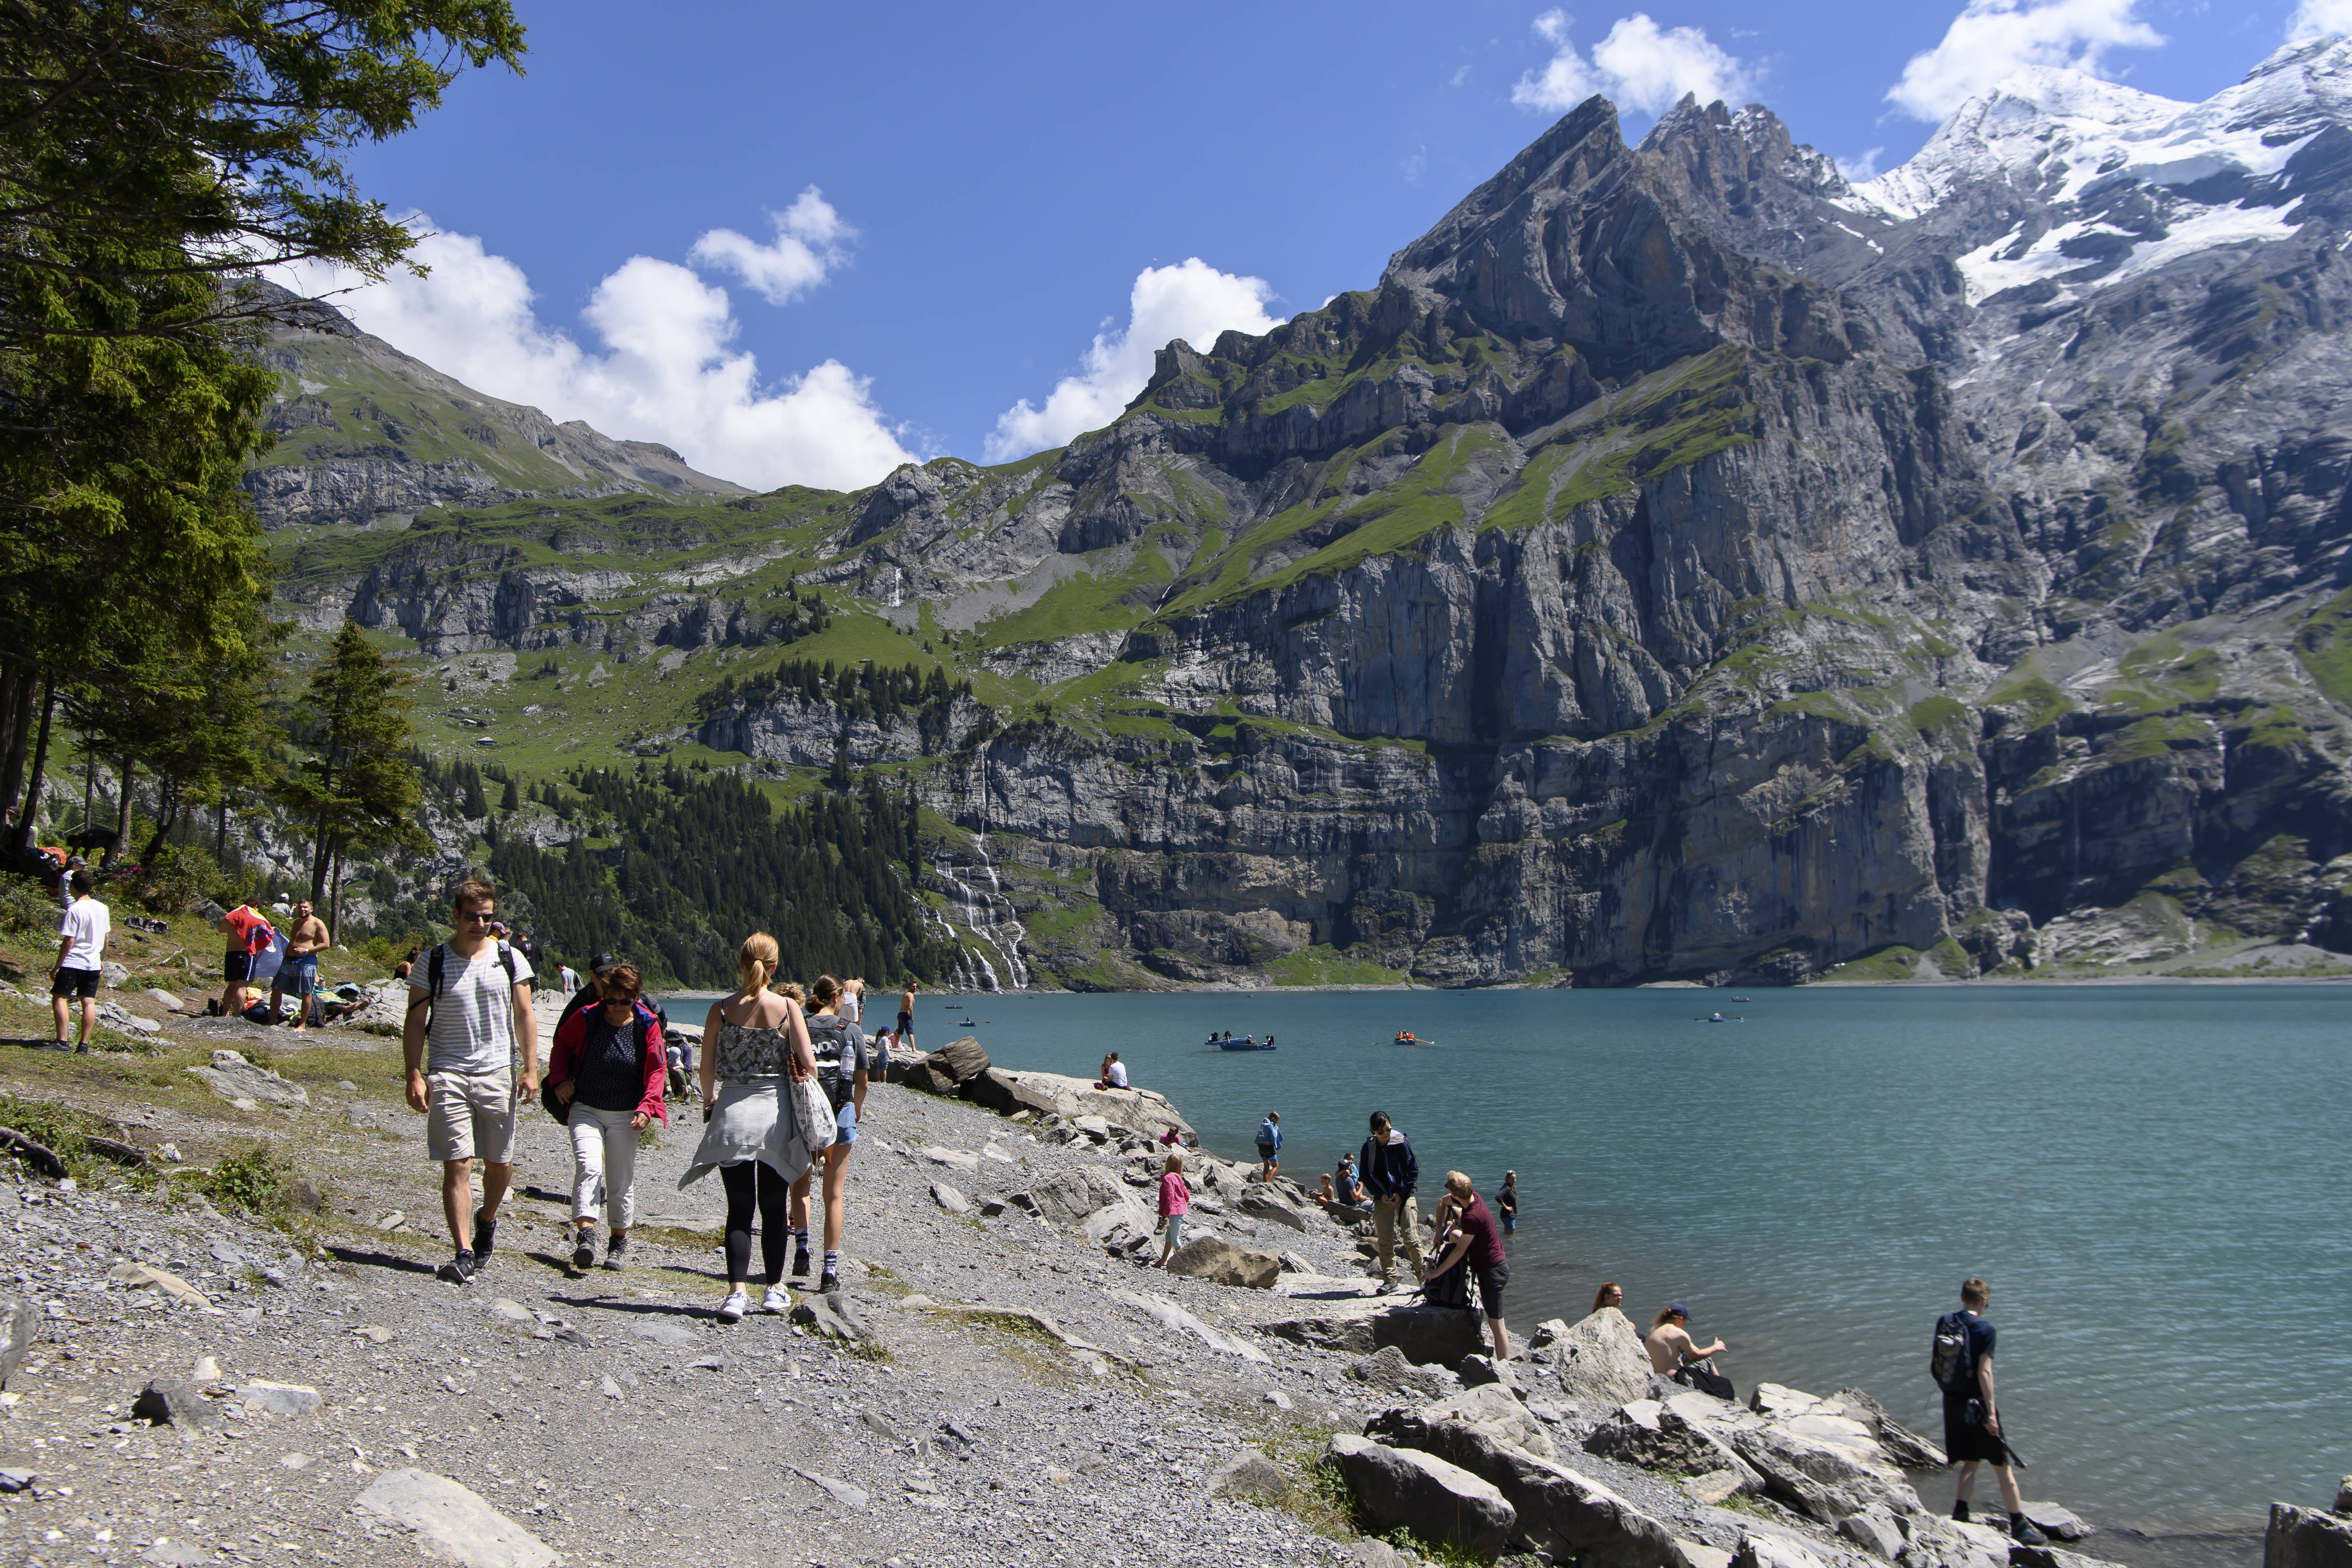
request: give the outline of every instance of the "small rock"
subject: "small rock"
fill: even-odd
[[[150,988],[144,994],[149,999],[170,1011],[176,1013],[183,1010],[182,999],[175,994],[157,988]]]
[[[1270,1289],[1281,1272],[1280,1260],[1272,1254],[1244,1248],[1215,1237],[1202,1237],[1188,1242],[1168,1259],[1168,1272],[1237,1288]]]
[[[977,1172],[979,1156],[967,1151],[931,1146],[922,1150],[924,1157],[936,1164],[970,1172]]]
[[[535,1536],[458,1482],[409,1467],[380,1476],[354,1500],[358,1509],[404,1524],[466,1568],[553,1568],[556,1554]]]
[[[321,1397],[316,1388],[268,1382],[250,1382],[241,1385],[237,1392],[247,1406],[279,1415],[296,1415],[312,1414],[320,1407]]]
[[[354,1333],[378,1345],[390,1342],[394,1337],[392,1331],[381,1325],[368,1324],[354,1328]]]
[[[854,1510],[863,1510],[871,1501],[870,1493],[836,1479],[794,1467],[795,1472],[824,1491],[836,1501]]]
[[[191,1384],[176,1379],[158,1379],[149,1382],[134,1404],[131,1414],[154,1425],[171,1425],[183,1429],[205,1429],[223,1426],[225,1419],[221,1412],[201,1395]]]
[[[1350,1364],[1349,1375],[1381,1391],[1408,1390],[1426,1397],[1444,1397],[1460,1389],[1460,1380],[1443,1368],[1414,1363],[1397,1347],[1391,1344]]]
[[[142,1555],[141,1561],[160,1568],[199,1568],[214,1561],[211,1553],[204,1549],[185,1542],[162,1542],[150,1546]]]
[[[32,1487],[37,1478],[37,1472],[21,1468],[0,1468],[0,1493],[13,1494],[23,1491]]]
[[[936,1182],[930,1184],[930,1195],[939,1207],[950,1215],[964,1215],[971,1213],[972,1205],[961,1191],[942,1182]]]
[[[226,1242],[215,1240],[209,1245],[208,1253],[215,1261],[233,1267],[243,1267],[247,1259],[240,1249]]]
[[[530,1310],[509,1298],[497,1298],[490,1303],[489,1310],[495,1315],[509,1321],[527,1322],[533,1321]]]
[[[218,1382],[223,1376],[222,1370],[215,1358],[207,1353],[198,1358],[192,1370],[190,1376],[191,1381],[200,1384]]]
[[[1465,1387],[1496,1383],[1516,1394],[1518,1391],[1517,1380],[1507,1363],[1497,1363],[1489,1355],[1471,1354],[1462,1358],[1458,1367],[1458,1373]]]
[[[1289,1475],[1255,1447],[1248,1447],[1210,1469],[1203,1481],[1208,1496],[1234,1496],[1277,1504],[1287,1498],[1290,1489]]]
[[[355,1093],[358,1089],[357,1084],[350,1080],[339,1080],[335,1086],[339,1091],[349,1093]]]
[[[243,1100],[275,1106],[308,1106],[307,1089],[287,1080],[275,1071],[252,1063],[236,1051],[221,1049],[214,1051],[211,1065],[184,1069],[205,1082],[215,1094],[233,1102]]]
[[[298,1452],[288,1452],[282,1456],[278,1462],[284,1468],[295,1470],[305,1468],[312,1462],[310,1456]]]
[[[1312,1276],[1319,1273],[1316,1266],[1295,1252],[1286,1251],[1279,1255],[1281,1272]]]
[[[1268,1390],[1263,1395],[1263,1400],[1279,1410],[1287,1411],[1293,1408],[1293,1401],[1287,1394],[1279,1390]]]
[[[37,1320],[30,1300],[21,1296],[0,1294],[0,1387],[4,1387],[18,1368],[35,1340],[37,1332]]]
[[[718,1372],[726,1370],[727,1363],[722,1357],[712,1356],[696,1360],[690,1363],[691,1369]]]
[[[1840,1521],[1837,1529],[1841,1536],[1875,1555],[1892,1561],[1904,1548],[1906,1540],[1892,1512],[1880,1504]]]
[[[2026,1500],[2022,1510],[2028,1521],[2053,1539],[2072,1542],[2084,1539],[2095,1532],[2095,1529],[2073,1510],[2054,1502]],[[2339,1506],[2336,1512],[2347,1511]],[[2345,1500],[2339,1495],[2339,1505]]]
[[[871,1410],[860,1411],[859,1418],[862,1425],[887,1444],[896,1447],[904,1443],[905,1438],[885,1417]]]
[[[389,1233],[402,1228],[407,1222],[404,1212],[394,1210],[379,1216],[374,1225],[379,1231]]]
[[[184,1157],[173,1142],[166,1142],[160,1144],[155,1152],[155,1158],[169,1163],[183,1163]]]
[[[623,1398],[623,1389],[608,1373],[600,1378],[600,1390],[607,1398],[617,1399]]]
[[[861,1342],[873,1339],[872,1331],[856,1307],[839,1292],[813,1294],[795,1302],[790,1313],[790,1321],[845,1342]]]
[[[315,1215],[325,1211],[328,1200],[324,1190],[309,1176],[296,1175],[288,1181],[285,1187],[287,1200],[294,1210],[300,1213]]]
[[[696,1337],[694,1331],[682,1324],[657,1318],[641,1318],[630,1323],[630,1331],[637,1336],[671,1348],[682,1348],[693,1343]]]

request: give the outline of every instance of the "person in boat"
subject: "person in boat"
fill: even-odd
[[[1714,1023],[1720,1023],[1729,1021],[1719,1011],[1712,1014],[1707,1021]]]

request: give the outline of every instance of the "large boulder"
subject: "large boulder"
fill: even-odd
[[[1248,1447],[1212,1468],[1203,1478],[1203,1489],[1208,1496],[1234,1496],[1248,1500],[1277,1505],[1289,1497],[1290,1475],[1257,1447]]]
[[[1888,1460],[1907,1470],[1938,1470],[1948,1467],[1948,1459],[1939,1446],[1899,1423],[1870,1394],[1855,1388],[1839,1389],[1831,1398],[1873,1432]]]
[[[1864,1444],[1843,1441],[1831,1433],[1800,1429],[1804,1426],[1832,1418],[1802,1417],[1785,1421],[1758,1421],[1721,1432],[1730,1447],[1763,1478],[1765,1492],[1820,1523],[1834,1528],[1842,1519],[1881,1504],[1900,1516],[1925,1512],[1923,1504],[1900,1470],[1879,1456],[1874,1441],[1853,1423]]]
[[[1555,1460],[1537,1457],[1505,1440],[1491,1426],[1449,1417],[1431,1419],[1423,1410],[1390,1412],[1381,1417],[1392,1443],[1429,1452],[1493,1485],[1512,1506],[1518,1522],[1515,1539],[1558,1560],[1572,1559],[1582,1568],[1661,1568],[1674,1561],[1671,1531],[1663,1524],[1600,1483]]]
[[[1555,1448],[1541,1422],[1498,1384],[1490,1383],[1464,1390],[1415,1409],[1392,1408],[1373,1418],[1366,1429],[1368,1436],[1409,1447],[1420,1447],[1401,1435],[1407,1426],[1424,1426],[1442,1421],[1458,1421],[1507,1446],[1544,1459],[1557,1458]]]
[[[928,1058],[910,1067],[900,1080],[907,1087],[917,1091],[950,1098],[958,1094],[959,1087],[950,1071]]]
[[[1686,1478],[1728,1471],[1737,1479],[1736,1491],[1751,1494],[1762,1489],[1763,1479],[1706,1424],[1693,1422],[1658,1401],[1644,1399],[1625,1404],[1588,1435],[1582,1447],[1591,1454]]]
[[[1037,1213],[1049,1222],[1060,1226],[1076,1226],[1102,1207],[1128,1200],[1127,1189],[1115,1173],[1097,1165],[1082,1164],[1054,1172],[1034,1184],[1030,1191]]]
[[[261,1106],[308,1106],[307,1089],[282,1078],[277,1071],[257,1065],[234,1050],[215,1049],[209,1066],[188,1067],[184,1071],[204,1080],[217,1096],[232,1100],[249,1100]]]
[[[1444,1369],[1416,1364],[1392,1345],[1361,1357],[1347,1368],[1348,1375],[1376,1389],[1406,1393],[1424,1398],[1444,1397],[1457,1392],[1461,1386],[1454,1375]]]
[[[1216,1237],[1202,1237],[1187,1242],[1167,1259],[1168,1272],[1231,1287],[1261,1289],[1271,1289],[1281,1273],[1279,1258],[1272,1254],[1242,1247]]]
[[[1385,1297],[1319,1301],[1312,1311],[1258,1324],[1259,1331],[1299,1344],[1363,1356],[1391,1346],[1414,1363],[1456,1368],[1465,1356],[1487,1350],[1483,1316],[1475,1310],[1394,1305]]]
[[[1172,1128],[1181,1138],[1189,1138],[1194,1130],[1160,1093],[1150,1090],[1097,1090],[1091,1080],[1051,1073],[990,1069],[983,1055],[977,1072],[958,1079],[973,1102],[1007,1115],[1024,1109],[1041,1117],[1051,1115],[1075,1124],[1085,1119],[1099,1119],[1105,1129],[1118,1128],[1156,1141]]]
[[[1731,1559],[1731,1568],[1827,1568],[1824,1559],[1807,1546],[1785,1536],[1752,1531],[1744,1532]]]
[[[1401,1528],[1427,1542],[1454,1545],[1477,1557],[1494,1557],[1512,1539],[1517,1516],[1496,1487],[1437,1456],[1422,1450],[1395,1448],[1345,1433],[1333,1435],[1323,1458],[1348,1485],[1364,1516],[1383,1531]]]
[[[1616,1308],[1602,1307],[1549,1341],[1547,1347],[1564,1394],[1580,1403],[1605,1410],[1644,1397],[1654,1369],[1633,1324]]]
[[[1307,1215],[1276,1193],[1261,1185],[1244,1192],[1234,1202],[1234,1210],[1244,1216],[1280,1225],[1303,1233],[1310,1227]]]
[[[2352,1520],[2339,1514],[2273,1502],[2265,1540],[2264,1568],[2352,1568]]]
[[[986,1052],[974,1037],[964,1037],[950,1042],[929,1054],[928,1064],[935,1072],[942,1072],[960,1086],[977,1079],[990,1070],[990,1061]]]

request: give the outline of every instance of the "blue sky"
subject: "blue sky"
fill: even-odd
[[[350,298],[360,322],[483,390],[679,448],[704,468],[749,483],[868,483],[905,455],[994,458],[1093,426],[1130,395],[1155,336],[1263,324],[1376,280],[1384,260],[1551,122],[1550,100],[1597,86],[1618,99],[1634,140],[1677,82],[1717,82],[1772,106],[1802,142],[1883,171],[1911,154],[1934,128],[1924,115],[2008,56],[2076,62],[2169,98],[2200,99],[2236,79],[2289,35],[2296,0],[2228,6],[2165,0],[1991,0],[1912,6],[1827,0],[1552,7],[1527,3],[870,6],[517,0],[530,37],[527,76],[475,72],[415,132],[354,158],[367,193],[432,220],[436,278]],[[2303,29],[2340,25],[2352,0],[2304,0]],[[1909,67],[1908,108],[1887,100]]]

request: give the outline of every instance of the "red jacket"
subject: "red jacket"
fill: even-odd
[[[658,1023],[650,1011],[639,1004],[635,1012],[646,1028],[645,1071],[645,1094],[636,1110],[667,1124],[665,1096],[667,1081],[666,1045]],[[595,1008],[582,1007],[562,1019],[554,1035],[547,1077],[550,1084],[559,1084],[572,1079],[574,1064],[584,1047],[589,1017]]]

